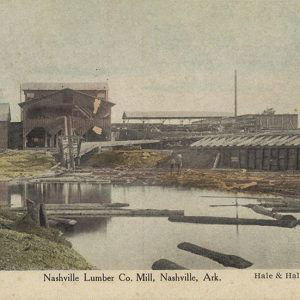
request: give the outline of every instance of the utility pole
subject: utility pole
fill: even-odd
[[[237,72],[235,69],[234,74],[234,117],[237,117]]]

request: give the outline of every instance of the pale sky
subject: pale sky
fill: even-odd
[[[0,15],[1,21],[0,36],[1,42],[0,87],[2,91],[1,102],[10,102],[14,120],[19,120],[19,85],[24,82],[71,82],[108,81],[110,88],[110,100],[117,104],[113,109],[113,121],[119,121],[124,110],[144,111],[175,110],[194,111],[233,111],[233,77],[234,69],[238,69],[238,113],[258,113],[269,107],[274,107],[277,112],[288,113],[300,108],[300,1],[220,1],[118,0],[58,0],[23,1],[0,0]]]

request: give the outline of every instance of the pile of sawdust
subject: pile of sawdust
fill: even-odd
[[[50,168],[55,165],[55,161],[53,157],[50,152],[36,151],[8,151],[0,154],[0,179],[10,178],[25,177],[33,176],[38,175],[46,171]]]
[[[252,191],[256,190],[259,178],[251,177],[244,173],[240,172],[221,172],[209,170],[203,171],[194,170],[188,169],[189,170],[184,170],[179,174],[175,173],[171,174],[164,174],[161,178],[162,183],[168,185],[180,185],[188,187],[208,188],[224,190],[248,190]]]
[[[91,166],[95,168],[124,166],[129,168],[154,167],[161,161],[165,159],[167,155],[163,153],[155,151],[150,151],[136,150],[124,151],[118,150],[120,151],[108,151],[93,155],[85,164],[86,165]]]

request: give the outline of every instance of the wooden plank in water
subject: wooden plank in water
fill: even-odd
[[[47,212],[49,216],[61,216],[73,218],[84,217],[112,216],[129,216],[148,217],[146,216],[153,217],[159,217],[180,216],[184,216],[184,210],[168,210],[146,209],[120,209],[114,208],[116,209],[105,209],[83,210],[48,210]]]
[[[104,209],[119,209],[123,207],[127,207],[130,205],[127,203],[101,203],[103,204],[95,203],[75,203],[70,204],[45,204],[46,211],[51,210],[57,210],[61,209],[74,210],[85,210]],[[15,208],[11,208],[11,210],[16,211],[23,211],[26,209],[23,207],[13,207]]]
[[[270,202],[266,203],[260,203],[259,205],[264,207],[266,208],[281,207],[287,207],[288,205],[287,203],[283,202],[275,203],[277,202]]]
[[[213,260],[221,264],[226,267],[232,267],[242,269],[248,268],[254,264],[238,256],[221,253],[210,250],[187,242],[182,242],[184,243],[180,243],[177,247],[182,250],[190,252]]]
[[[272,210],[272,212],[287,212],[300,213],[300,207],[274,207]]]
[[[55,224],[56,225],[62,225],[73,226],[77,224],[77,221],[73,219],[68,219],[64,218],[54,217],[52,216],[49,221],[53,221]]]
[[[154,262],[152,266],[152,270],[185,270],[188,269],[182,266],[176,263],[166,259],[161,259],[159,260]]]
[[[248,207],[250,208],[255,212],[262,215],[265,215],[278,220],[291,220],[297,221],[297,220],[294,216],[290,215],[284,215],[268,210],[263,207],[257,205],[253,205]]]
[[[223,217],[201,216],[172,216],[167,219],[172,222],[194,223],[197,224],[211,224],[234,225],[248,225],[271,226],[284,227],[291,228],[297,226],[298,221],[290,220],[273,220],[255,219],[235,218]]]

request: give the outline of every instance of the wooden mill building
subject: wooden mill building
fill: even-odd
[[[300,131],[293,131],[270,132],[255,134],[230,134],[208,135],[203,137],[199,140],[191,145],[191,148],[197,150],[200,156],[202,151],[217,152],[221,155],[218,164],[218,168],[238,168],[256,170],[276,171],[293,170],[300,170]]]
[[[3,150],[7,149],[8,147],[9,136],[10,122],[11,120],[10,107],[9,103],[0,103],[0,149]]]
[[[111,109],[114,104],[108,100],[108,85],[105,83],[24,83],[21,88],[25,96],[25,101],[19,104],[22,110],[21,117],[23,124],[23,148],[34,147],[45,147],[49,148],[56,147],[58,141],[58,137],[65,134],[66,122],[71,122],[72,133],[82,137],[87,141],[104,141],[110,139],[111,131]]]
[[[235,117],[227,118],[222,119],[221,123],[224,128],[229,130],[235,129],[242,130],[246,132],[255,132],[263,130],[294,130],[298,128],[298,114],[246,114]]]
[[[207,120],[212,120],[219,121],[223,118],[232,116],[232,113],[224,112],[208,112],[186,111],[156,111],[148,112],[128,111],[124,111],[122,118],[124,123],[130,123],[128,122],[139,123],[158,123],[163,124],[166,122],[172,122],[175,124],[181,124],[185,122],[189,123],[196,120],[200,121]]]

